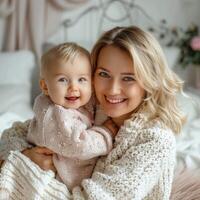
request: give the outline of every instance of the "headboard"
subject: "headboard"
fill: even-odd
[[[48,43],[60,43],[66,41],[75,41],[89,50],[90,50],[96,40],[102,32],[111,28],[111,27],[118,26],[138,25],[146,29],[153,26],[155,29],[159,30],[159,24],[149,15],[147,11],[142,8],[139,4],[137,4],[135,0],[92,0],[87,5],[76,10],[70,11],[63,15],[63,21],[62,26],[55,35],[48,39]]]

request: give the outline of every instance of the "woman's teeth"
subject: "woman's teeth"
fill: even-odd
[[[123,98],[119,98],[115,99],[107,97],[106,96],[106,100],[110,103],[115,104],[123,102],[125,99]]]

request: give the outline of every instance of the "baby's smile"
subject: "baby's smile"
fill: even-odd
[[[72,102],[77,100],[81,97],[77,96],[68,96],[70,97],[66,97],[64,98],[68,101],[72,101]]]

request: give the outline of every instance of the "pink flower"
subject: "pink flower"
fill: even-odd
[[[197,37],[193,37],[190,44],[191,48],[195,51],[200,51],[200,36],[195,36]]]

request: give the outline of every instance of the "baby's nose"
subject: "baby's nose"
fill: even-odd
[[[78,91],[78,84],[74,82],[71,82],[68,89],[71,91]]]

